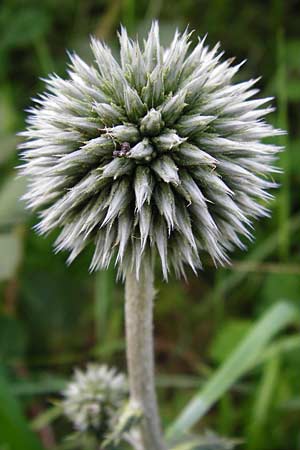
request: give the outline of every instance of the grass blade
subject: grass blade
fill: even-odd
[[[95,282],[95,303],[94,308],[95,317],[94,315],[96,331],[97,343],[102,345],[107,332],[107,323],[110,309],[112,305],[113,301],[113,295],[115,283],[115,270],[112,265],[105,271],[100,271],[96,273]]]
[[[44,411],[37,416],[31,423],[31,425],[32,429],[37,431],[41,429],[46,426],[47,426],[55,420],[62,415],[62,408],[60,405],[56,405]]]
[[[238,379],[254,367],[261,353],[272,338],[286,326],[294,322],[298,316],[298,311],[288,302],[282,301],[271,307],[258,322],[254,325],[250,331],[229,357],[188,404],[180,415],[170,428],[167,434],[168,438],[176,438],[189,430],[211,407],[223,394],[235,384]]]
[[[124,26],[131,32],[134,30],[135,22],[136,9],[135,0],[124,0],[122,6],[123,9],[122,14],[122,18]]]
[[[288,260],[290,248],[290,236],[288,228],[288,225],[290,213],[290,160],[290,152],[288,146],[288,134],[281,136],[280,135],[278,143],[285,148],[280,157],[280,166],[283,170],[283,174],[281,180],[282,185],[278,199],[279,232],[279,255],[281,259],[285,261]],[[288,131],[288,112],[287,89],[286,57],[285,52],[285,40],[283,31],[280,27],[277,33],[277,57],[278,61],[277,78],[278,119],[278,127],[284,130]]]
[[[269,360],[265,365],[262,375],[261,382],[257,390],[251,419],[248,430],[248,436],[246,440],[248,443],[248,450],[254,450],[263,447],[264,443],[265,430],[264,430],[273,401],[276,388],[280,374],[279,358],[276,357]]]

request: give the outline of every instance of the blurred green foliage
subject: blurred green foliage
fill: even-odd
[[[279,300],[286,299],[300,309],[300,43],[300,0],[246,0],[242,2],[230,0],[90,0],[1,0],[0,12],[0,266],[0,450],[60,449],[69,427],[63,419],[57,419],[56,409],[48,409],[74,367],[92,359],[114,364],[125,370],[122,285],[114,283],[115,270],[92,275],[88,274],[89,251],[70,267],[65,266],[66,255],[54,255],[52,251],[54,236],[39,238],[32,229],[37,219],[27,213],[19,199],[25,189],[24,180],[16,178],[14,167],[19,164],[16,146],[19,140],[15,133],[24,128],[24,109],[30,106],[30,99],[44,88],[40,78],[52,71],[65,76],[67,57],[65,49],[75,50],[88,61],[91,57],[88,49],[89,35],[93,34],[108,41],[113,48],[117,48],[116,31],[120,22],[142,37],[152,18],[160,18],[163,41],[167,42],[175,27],[195,29],[194,38],[207,32],[209,45],[220,40],[227,55],[249,60],[238,77],[245,79],[262,75],[259,85],[264,94],[276,96],[277,111],[269,120],[290,132],[280,142],[287,147],[279,162],[285,173],[280,178],[282,186],[272,204],[272,218],[256,224],[256,240],[246,253],[235,252],[233,266],[216,271],[211,267],[197,277],[189,275],[189,284],[173,279],[168,285],[158,281],[159,298],[156,304],[156,341],[158,385],[164,423],[168,425],[217,368],[226,362],[259,317]],[[269,355],[243,378],[238,380],[201,421],[199,430],[210,428],[221,434],[245,439],[241,447],[247,450],[300,450],[300,345],[297,326],[296,320],[260,353]],[[34,417],[37,430],[37,438],[28,425]]]

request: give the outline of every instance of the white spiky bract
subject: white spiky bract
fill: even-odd
[[[108,368],[106,365],[88,364],[86,371],[76,370],[73,379],[67,386],[63,393],[64,399],[62,403],[63,410],[65,414],[74,425],[77,430],[81,432],[92,430],[99,432],[104,436],[113,431],[117,412],[123,404],[126,397],[127,388],[125,378],[123,374],[119,374],[114,368]]]
[[[168,48],[162,48],[159,38],[159,26],[155,21],[143,46],[129,38],[123,27],[120,34],[120,64],[115,60],[107,46],[93,38],[91,45],[97,66],[89,66],[76,55],[72,55],[68,79],[64,80],[55,75],[46,80],[48,91],[36,99],[37,107],[30,112],[28,129],[23,134],[27,141],[21,145],[25,162],[21,171],[31,179],[25,198],[30,209],[41,209],[41,220],[37,227],[40,233],[45,234],[58,227],[63,228],[56,242],[56,251],[66,249],[70,251],[69,263],[91,242],[96,244],[90,270],[107,267],[114,256],[121,276],[128,270],[134,270],[138,276],[142,262],[151,261],[159,254],[164,278],[172,267],[177,275],[183,275],[186,264],[196,270],[201,267],[201,254],[208,253],[217,265],[228,262],[227,253],[237,247],[244,248],[240,236],[252,237],[249,229],[253,218],[268,215],[263,202],[271,197],[268,190],[276,185],[267,177],[276,170],[273,164],[280,147],[260,142],[263,138],[281,134],[264,121],[264,116],[273,110],[267,105],[271,98],[253,99],[258,90],[254,86],[257,80],[235,83],[231,82],[241,65],[233,65],[232,59],[223,61],[218,44],[210,51],[203,38],[190,52],[190,34],[176,32],[173,40]]]

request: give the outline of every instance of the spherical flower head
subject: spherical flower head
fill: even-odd
[[[93,431],[104,437],[113,430],[115,419],[118,411],[124,403],[127,391],[125,378],[122,374],[118,374],[114,368],[109,368],[105,365],[89,364],[86,371],[76,370],[73,379],[67,386],[63,393],[64,399],[62,403],[63,411],[79,432]]]
[[[267,215],[267,211],[263,203],[271,197],[268,191],[276,185],[267,177],[276,170],[273,164],[279,147],[261,142],[263,138],[281,133],[265,123],[264,116],[273,110],[267,105],[271,98],[253,99],[258,90],[253,87],[257,80],[236,83],[232,81],[241,65],[233,65],[233,59],[223,60],[218,45],[209,50],[202,38],[190,52],[190,34],[176,32],[170,46],[164,49],[160,43],[158,22],[154,22],[143,45],[129,38],[124,27],[120,33],[120,63],[113,57],[109,48],[96,39],[92,39],[91,46],[96,65],[90,67],[75,54],[70,56],[71,62],[66,81],[53,74],[46,82],[48,91],[35,100],[37,107],[30,111],[22,156],[25,161],[21,171],[29,177],[30,183],[25,198],[29,207],[41,211],[37,230],[43,235],[57,228],[62,230],[56,241],[56,251],[65,249],[70,251],[69,263],[91,242],[95,247],[90,269],[106,268],[114,258],[123,277],[127,270],[135,271],[138,277],[142,265],[151,263],[159,256],[164,278],[172,268],[178,276],[184,274],[185,266],[189,266],[195,271],[201,267],[202,256],[208,253],[216,265],[228,262],[228,252],[237,247],[244,248],[241,237],[251,238],[250,228],[252,219]]]

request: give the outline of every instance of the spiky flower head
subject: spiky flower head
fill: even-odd
[[[91,46],[96,65],[90,67],[75,54],[70,56],[71,62],[67,81],[53,74],[46,82],[48,91],[36,99],[37,107],[31,110],[28,129],[23,134],[27,140],[22,146],[25,163],[22,170],[31,180],[26,198],[29,208],[42,210],[37,230],[44,235],[60,226],[62,230],[56,242],[56,250],[70,250],[69,263],[91,242],[96,245],[90,269],[106,268],[114,256],[121,276],[128,270],[135,270],[138,276],[142,262],[153,261],[159,254],[164,278],[172,267],[178,275],[184,274],[185,264],[195,270],[201,267],[202,254],[207,253],[217,265],[228,262],[227,253],[237,247],[243,248],[240,236],[251,237],[249,227],[253,218],[266,215],[267,211],[261,203],[270,198],[269,189],[276,185],[266,177],[277,170],[272,166],[279,147],[261,142],[263,138],[281,133],[265,123],[263,117],[273,109],[265,105],[272,99],[251,99],[259,91],[253,87],[257,80],[235,83],[231,82],[241,65],[233,65],[233,59],[222,60],[223,53],[219,51],[219,44],[210,50],[202,38],[190,52],[190,34],[176,32],[170,46],[165,48],[160,44],[158,23],[154,22],[143,46],[136,41],[129,39],[125,29],[120,32],[120,63],[113,57],[109,48],[96,39],[92,39]]]
[[[73,379],[67,386],[63,393],[64,399],[62,403],[63,411],[73,424],[76,429],[81,432],[92,431],[103,437],[112,432],[114,428],[118,410],[123,406],[127,391],[125,378],[123,374],[119,374],[114,368],[109,368],[105,365],[89,364],[86,371],[76,370]]]

